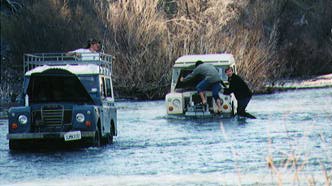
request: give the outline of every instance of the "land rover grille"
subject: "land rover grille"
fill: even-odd
[[[40,109],[32,111],[32,130],[35,131],[66,131],[71,129],[72,110],[70,109],[66,109],[61,105],[45,105],[40,108]]]

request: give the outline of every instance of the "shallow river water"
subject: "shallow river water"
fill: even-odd
[[[50,186],[70,186],[147,185],[267,185],[324,185],[331,184],[332,170],[332,87],[323,89],[296,90],[266,95],[260,95],[254,96],[247,109],[251,113],[255,115],[257,119],[239,120],[235,118],[227,119],[201,119],[167,118],[165,110],[164,101],[147,101],[141,102],[127,101],[117,102],[118,110],[118,135],[114,140],[114,144],[99,148],[94,147],[72,150],[60,150],[36,152],[10,152],[6,138],[8,128],[6,120],[0,120],[0,186],[33,186],[37,185]]]

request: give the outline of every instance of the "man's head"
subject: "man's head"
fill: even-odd
[[[202,64],[203,64],[203,62],[199,60],[197,62],[196,60],[195,67],[197,67]]]
[[[95,52],[100,50],[101,48],[101,42],[95,39],[90,39],[88,42],[87,48],[91,49],[90,50]]]
[[[225,72],[228,77],[231,77],[232,76],[234,72],[233,73],[233,68],[231,67],[229,67],[225,69]]]

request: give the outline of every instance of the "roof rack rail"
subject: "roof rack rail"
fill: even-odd
[[[87,53],[81,54],[81,57],[73,56],[69,56],[65,54],[67,53],[33,53],[29,54],[24,54],[23,59],[24,57],[24,63],[23,68],[24,74],[28,71],[40,66],[46,65],[51,66],[77,65],[79,65],[94,64],[99,66],[99,73],[102,74],[107,75],[111,75],[112,71],[112,55],[107,54],[103,53]]]

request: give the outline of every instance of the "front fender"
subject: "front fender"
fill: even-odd
[[[183,114],[184,103],[182,94],[180,93],[170,93],[168,94],[167,94],[165,99],[166,105],[167,114]]]
[[[83,130],[89,130],[89,131],[93,130],[93,131],[97,128],[97,124],[100,117],[98,107],[91,105],[77,105],[73,107],[72,116],[72,121],[73,129]],[[85,118],[83,122],[79,122],[76,117],[79,113],[84,115],[84,119]],[[90,125],[87,124],[87,122],[90,122]]]
[[[30,107],[11,107],[8,111],[8,129],[9,133],[18,133],[29,132],[31,124],[31,117],[30,115],[31,111]],[[27,123],[25,124],[19,122],[19,118],[21,115],[25,115],[27,118]]]

